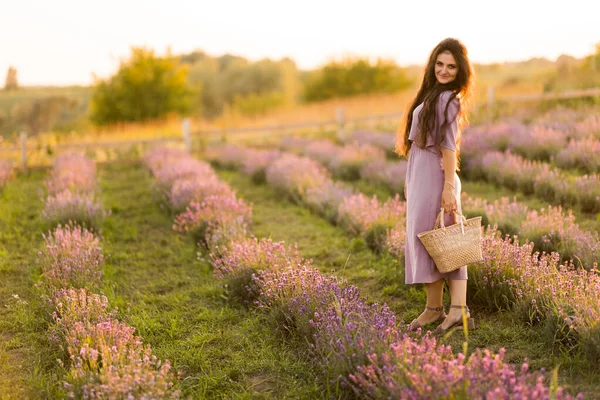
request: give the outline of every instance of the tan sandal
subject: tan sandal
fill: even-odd
[[[437,322],[446,318],[446,314],[443,306],[439,306],[441,307],[426,307],[426,310],[439,312],[439,316],[434,320],[430,322],[423,324],[421,324],[418,320],[418,318],[413,320],[409,325],[407,329],[408,332],[416,331],[417,329],[422,328],[427,325],[433,323]]]
[[[463,327],[463,316],[461,312],[461,318],[455,321],[449,326],[445,329],[442,328],[443,322],[434,330],[433,335],[436,336],[452,331],[456,328]],[[457,308],[466,310],[465,313],[466,321],[468,330],[472,330],[475,329],[475,323],[474,319],[470,317],[470,312],[468,306],[452,305],[451,304],[450,308]]]

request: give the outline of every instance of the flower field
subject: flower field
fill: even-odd
[[[446,347],[427,335],[412,337],[404,333],[404,324],[397,324],[395,314],[385,305],[369,304],[357,288],[333,276],[324,275],[312,266],[311,260],[303,259],[295,248],[269,239],[258,239],[250,234],[251,220],[251,207],[231,194],[221,195],[221,202],[200,194],[191,201],[185,212],[176,216],[174,230],[189,232],[210,252],[216,279],[225,280],[230,295],[247,306],[251,305],[268,312],[279,330],[290,336],[298,336],[307,343],[317,368],[322,369],[333,385],[337,382],[360,398],[386,398],[390,396],[405,398],[430,398],[435,395],[476,397],[494,392],[500,399],[522,394],[526,398],[547,398],[550,392],[541,381],[528,373],[526,364],[518,370],[503,361],[502,353],[476,352],[467,357],[463,354],[455,355]],[[310,190],[327,183],[329,178],[319,165],[298,159],[292,155],[283,155],[265,168],[266,181],[297,200],[304,198]],[[347,228],[361,235],[390,220],[398,219],[403,210],[398,199],[381,206],[358,197],[358,206],[366,212],[353,219],[343,210],[356,211],[354,203],[340,202],[340,221],[348,217]],[[163,168],[181,171],[180,180],[214,180],[214,174],[202,164],[198,164],[197,175],[189,174],[188,164],[199,162],[173,150],[161,149],[147,154],[144,161],[155,177],[160,177]],[[443,390],[436,388],[437,376],[422,373],[422,368],[439,369],[442,376],[451,365],[460,367],[450,374],[456,374],[456,379],[445,381]],[[493,370],[505,372],[482,380],[477,384],[483,372],[479,367],[493,363]],[[375,371],[389,371],[398,368],[394,381],[384,384]],[[407,351],[415,357],[407,363],[404,355]],[[562,398],[562,388],[553,394]],[[226,160],[236,159],[225,155]]]
[[[584,221],[596,207],[586,191],[571,188],[571,199],[556,197],[560,186],[592,179],[580,166],[558,163],[560,153],[578,140],[590,140],[578,149],[593,149],[594,120],[577,121],[587,135],[557,125],[521,126],[520,143],[511,143],[497,126],[498,135],[483,140],[498,169],[505,157],[519,158],[518,173],[496,183],[547,201],[533,205],[506,195],[496,199],[463,194],[462,205],[467,216],[483,215],[483,262],[469,266],[468,299],[478,329],[435,338],[426,332],[407,333],[405,324],[419,313],[424,303],[423,290],[403,285],[403,249],[406,206],[402,191],[407,162],[390,160],[389,134],[354,133],[345,143],[289,137],[273,149],[227,146],[209,147],[198,158],[175,148],[158,148],[145,153],[140,163],[115,163],[99,166],[80,153],[59,153],[50,168],[19,177],[9,171],[0,191],[5,229],[0,236],[8,251],[0,266],[0,343],[0,398],[198,398],[539,399],[598,398],[597,366],[600,356],[600,279],[598,269],[600,242],[597,231]],[[475,159],[464,159],[465,177],[488,180]],[[532,164],[536,180],[525,185],[525,165]],[[538,195],[544,184],[557,190],[551,199]],[[552,137],[546,148],[531,149],[540,140],[538,135]],[[366,187],[381,187],[379,196],[360,190]],[[471,145],[466,134],[463,152]]]

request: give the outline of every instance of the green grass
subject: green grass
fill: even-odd
[[[159,358],[170,360],[181,374],[180,385],[184,395],[194,398],[322,398],[325,389],[316,384],[317,371],[306,355],[285,343],[271,331],[262,313],[229,305],[224,296],[225,292],[218,281],[213,278],[208,259],[191,239],[172,230],[173,218],[154,201],[150,188],[152,182],[148,173],[141,166],[120,163],[105,166],[99,170],[104,205],[113,212],[103,225],[102,242],[107,261],[105,268],[105,292],[111,302],[137,331],[145,343],[149,343]]]
[[[387,254],[377,255],[368,249],[362,240],[354,237],[300,206],[290,203],[267,185],[254,185],[250,178],[233,171],[218,170],[218,175],[238,191],[238,196],[253,203],[253,232],[260,237],[270,237],[274,240],[283,240],[289,243],[298,243],[299,249],[305,257],[312,258],[316,267],[325,272],[333,272],[359,287],[363,295],[371,301],[384,302],[402,319],[408,322],[422,311],[425,303],[425,294],[421,285],[404,285],[402,260],[396,260]],[[573,392],[581,391],[587,394],[586,398],[594,398],[593,392],[600,393],[600,385],[594,368],[581,359],[565,355],[547,345],[540,330],[530,328],[518,320],[513,313],[489,313],[474,309],[472,314],[477,321],[478,328],[469,334],[469,351],[479,348],[488,348],[494,350],[504,347],[508,350],[507,357],[510,362],[520,363],[527,359],[532,369],[545,368],[549,370],[560,365],[559,374],[560,384]],[[462,350],[463,336],[456,333],[445,341],[457,351]]]
[[[43,242],[41,234],[47,230],[48,226],[39,220],[42,204],[40,193],[46,172],[38,169],[26,177],[21,177],[9,183],[0,194],[0,395],[0,399],[45,398],[57,398],[61,392],[57,377],[58,371],[56,360],[59,354],[57,348],[49,342],[47,332],[49,316],[44,315],[42,306],[34,289],[34,284],[38,280],[41,269],[36,263],[36,255]]]

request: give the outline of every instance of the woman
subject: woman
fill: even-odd
[[[453,272],[442,274],[438,270],[416,234],[433,229],[440,207],[446,211],[445,218],[446,226],[454,223],[454,212],[462,213],[460,203],[461,184],[457,174],[459,153],[460,132],[466,123],[467,106],[470,102],[473,74],[465,46],[457,39],[447,38],[438,44],[430,54],[421,86],[407,113],[404,129],[399,129],[396,142],[396,153],[409,158],[405,187],[407,202],[406,250],[405,255],[406,284],[425,283],[427,298],[426,310],[411,323],[408,330],[414,330],[434,322],[443,321],[433,333],[439,334],[463,323],[463,315],[472,323],[466,303],[467,275],[466,265]],[[442,303],[445,278],[449,283],[451,304],[448,314],[445,313]]]

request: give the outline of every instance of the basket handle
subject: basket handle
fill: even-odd
[[[444,213],[445,211],[443,207],[442,207],[439,214],[437,216],[436,221],[434,227],[434,229],[439,229],[437,228],[445,229]],[[455,211],[453,211],[454,216],[455,218],[455,222],[458,220],[461,226],[461,231],[464,235],[464,222],[466,222],[466,217],[465,219],[464,215],[460,214]]]

